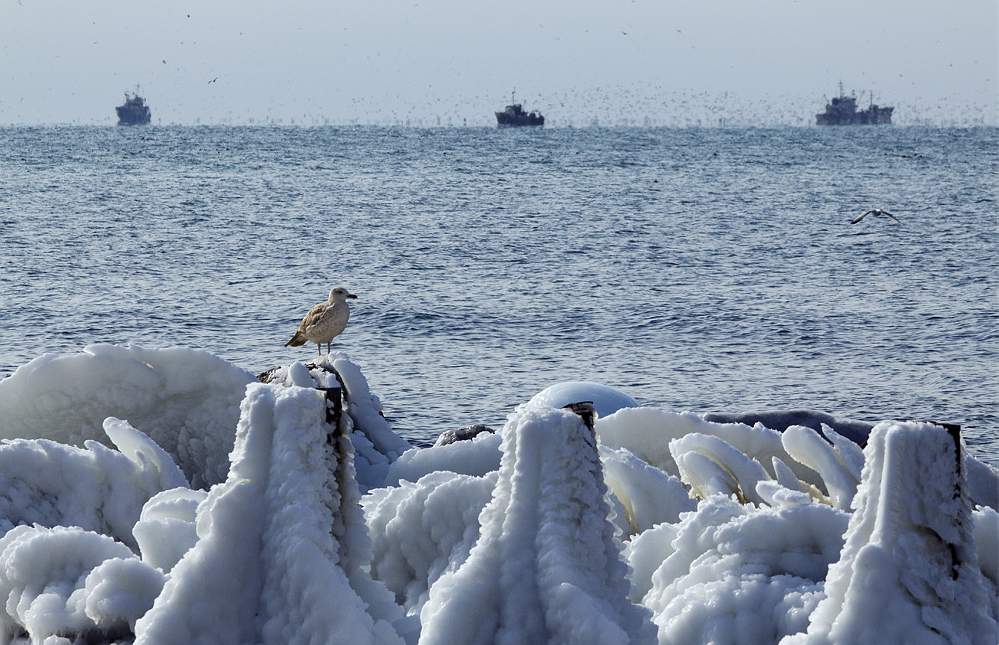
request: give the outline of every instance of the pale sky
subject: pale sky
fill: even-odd
[[[997,123],[999,84],[999,2],[995,0],[714,0],[550,0],[542,2],[458,0],[333,0],[166,2],[87,0],[0,0],[0,124],[75,123],[111,125],[123,92],[139,83],[153,110],[154,123],[384,123],[493,125],[492,111],[503,108],[514,86],[528,108],[540,108],[554,125],[627,122],[678,125],[695,123],[808,124],[841,79],[848,90],[873,91],[875,103],[896,106],[896,123]]]

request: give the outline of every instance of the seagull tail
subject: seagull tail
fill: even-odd
[[[292,338],[285,344],[286,348],[288,346],[297,347],[302,345],[306,343],[305,337],[298,331],[296,331]]]

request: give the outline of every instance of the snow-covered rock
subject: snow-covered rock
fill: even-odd
[[[630,396],[612,387],[599,383],[584,381],[568,381],[555,384],[539,392],[528,401],[527,405],[543,408],[561,408],[573,403],[588,401],[593,403],[594,409],[598,416],[608,416],[623,408],[636,408],[640,405]]]

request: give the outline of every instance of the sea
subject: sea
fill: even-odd
[[[858,420],[929,419],[959,423],[974,454],[999,466],[999,128],[629,128],[155,127],[90,127],[0,128],[0,378],[45,352],[77,352],[91,342],[204,349],[255,372],[316,356],[316,347],[284,347],[304,313],[337,285],[355,292],[349,328],[333,344],[360,364],[398,433],[424,446],[443,431],[481,422],[497,428],[517,405],[551,384],[572,380],[596,381],[618,388],[644,404],[697,412],[808,408]],[[869,216],[855,225],[850,220],[871,207],[888,209],[899,221]]]

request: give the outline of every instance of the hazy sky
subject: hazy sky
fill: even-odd
[[[137,82],[151,104],[155,123],[335,123],[492,124],[514,86],[529,108],[538,107],[556,124],[644,122],[671,124],[729,122],[806,124],[842,79],[848,90],[874,90],[875,102],[896,105],[896,122],[997,122],[999,63],[999,2],[995,0],[635,0],[615,1],[569,0],[486,2],[475,0],[293,0],[289,1],[211,0],[196,3],[88,0],[0,0],[0,123],[114,123],[113,108]]]

